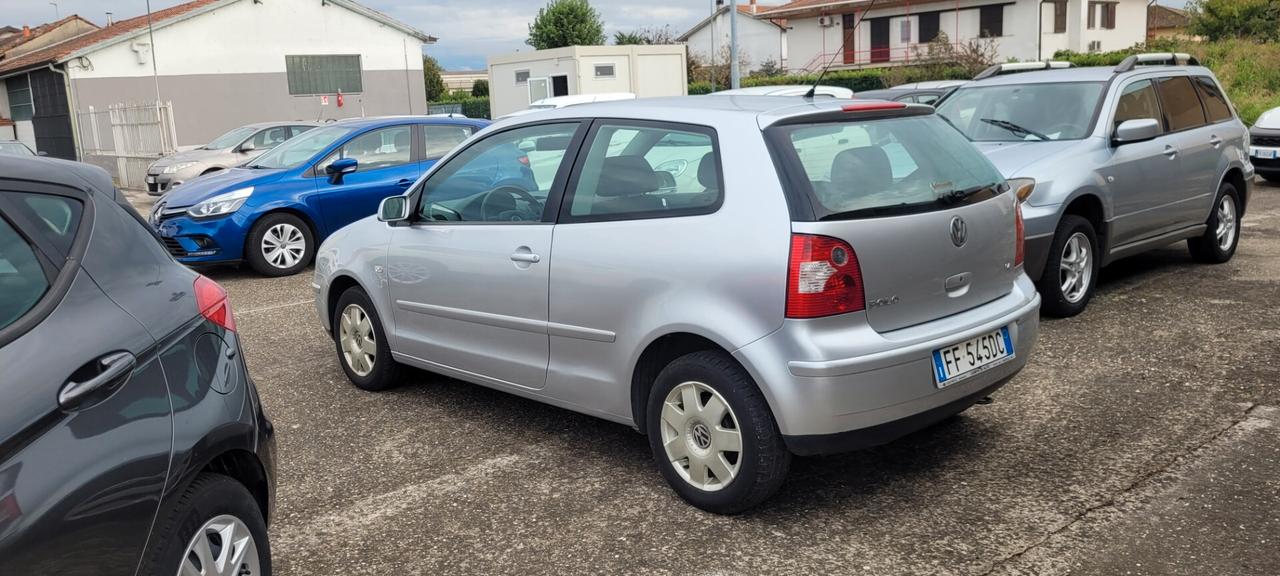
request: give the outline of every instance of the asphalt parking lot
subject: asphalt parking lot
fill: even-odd
[[[279,432],[280,474],[271,545],[278,574],[706,574],[1280,574],[1280,188],[1256,185],[1235,260],[1217,267],[1194,264],[1182,243],[1107,268],[1090,309],[1074,319],[1046,321],[1030,366],[987,405],[884,447],[835,457],[797,459],[780,495],[747,515],[729,518],[704,513],[682,503],[658,476],[644,439],[631,429],[427,373],[416,373],[395,391],[373,395],[347,384],[330,342],[314,318],[310,273],[269,280],[232,267],[205,271],[230,291],[251,372]]]

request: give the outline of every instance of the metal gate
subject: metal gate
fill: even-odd
[[[80,139],[84,146],[83,161],[102,167],[111,173],[120,188],[144,190],[146,167],[159,158],[176,152],[176,133],[172,102],[157,102],[150,104],[118,104],[109,106],[103,111],[89,105],[88,111],[77,112]]]

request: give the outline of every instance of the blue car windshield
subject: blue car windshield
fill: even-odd
[[[249,168],[278,169],[294,168],[307,162],[334,143],[352,132],[352,128],[341,126],[329,126],[308,131],[289,140],[261,156],[249,166]]]

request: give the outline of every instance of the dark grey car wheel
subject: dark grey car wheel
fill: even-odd
[[[236,480],[220,474],[201,474],[183,492],[162,508],[151,538],[152,543],[138,573],[151,575],[194,574],[237,576],[269,576],[272,572],[270,547],[264,517],[252,494]]]
[[[701,509],[718,514],[736,514],[763,502],[779,489],[788,471],[791,456],[765,399],[747,372],[727,354],[717,351],[700,351],[677,358],[661,371],[650,393],[646,412],[648,437],[654,458],[664,478],[685,501]]]

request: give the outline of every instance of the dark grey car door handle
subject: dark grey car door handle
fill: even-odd
[[[96,392],[117,387],[126,380],[136,366],[137,360],[130,352],[115,352],[103,356],[96,361],[101,371],[95,376],[80,382],[70,380],[64,384],[58,395],[58,401],[61,408],[68,409],[77,407],[87,398]]]
[[[536,254],[519,252],[511,254],[510,258],[512,261],[519,262],[536,263],[540,262],[540,256]]]

